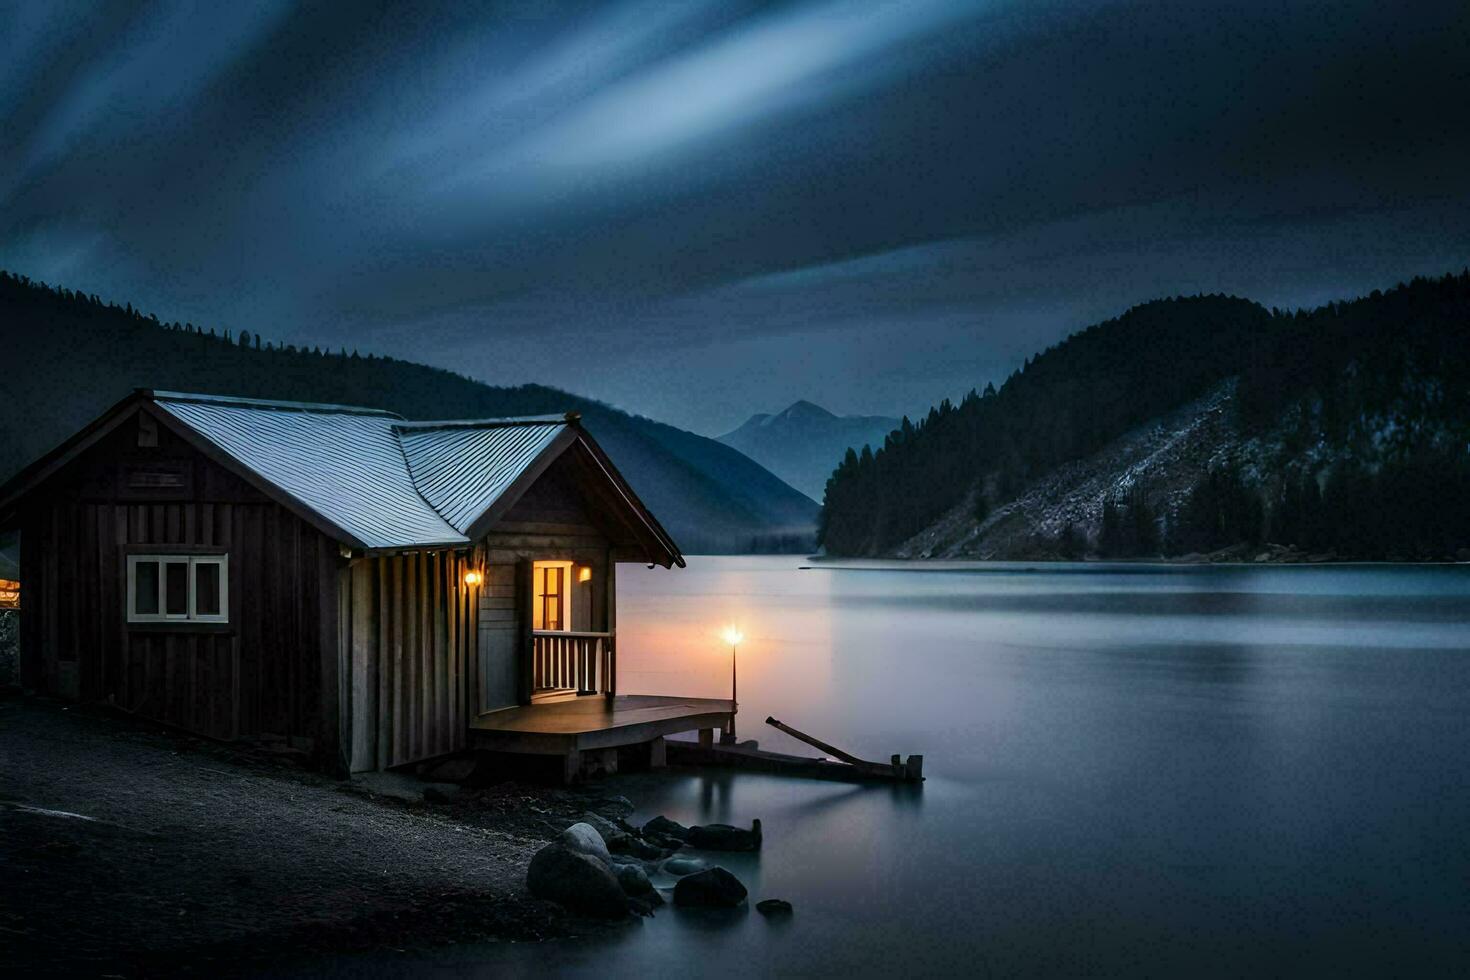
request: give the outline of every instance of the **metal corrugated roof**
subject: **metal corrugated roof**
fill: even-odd
[[[512,483],[534,463],[566,425],[565,419],[493,420],[445,423],[404,423],[395,426],[415,488],[458,533],[467,533],[474,521],[489,510]]]
[[[251,471],[357,539],[363,547],[374,549],[468,544],[464,535],[448,524],[415,487],[394,427],[402,419],[390,413],[346,407],[209,398],[156,392],[155,403]]]
[[[476,521],[494,522],[501,506],[534,482],[544,466],[574,444],[583,448],[594,469],[600,469],[619,498],[632,510],[651,550],[647,560],[684,565],[679,550],[588,434],[576,422],[579,416],[413,422],[379,409],[137,389],[94,421],[0,487],[0,520],[13,518],[18,503],[100,439],[135,416],[140,401],[150,405],[170,428],[332,537],[355,548],[380,551],[468,546],[467,532],[482,533]]]

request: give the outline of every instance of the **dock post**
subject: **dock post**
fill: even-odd
[[[667,766],[666,744],[664,736],[657,736],[649,742],[650,755],[649,760],[650,769],[661,769]]]
[[[570,785],[575,782],[580,774],[581,766],[581,754],[579,750],[574,749],[567,752],[563,757],[563,785]]]
[[[710,728],[701,728],[698,733],[699,746],[703,749],[709,749],[713,748],[714,742],[714,729]]]

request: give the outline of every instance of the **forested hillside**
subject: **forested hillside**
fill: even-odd
[[[391,358],[283,345],[243,329],[238,335],[159,320],[79,292],[53,288],[0,272],[0,338],[6,411],[0,423],[0,481],[62,440],[135,387],[233,394],[242,396],[374,406],[393,410],[411,419],[494,417],[580,411],[586,424],[686,553],[797,550],[810,547],[816,508],[811,501],[738,452],[718,442],[545,386],[491,387],[450,372]]]
[[[1414,282],[1381,293],[1308,311],[1281,312],[1233,297],[1201,297],[1151,302],[1077,334],[1031,360],[1000,387],[935,407],[918,426],[906,422],[876,453],[849,454],[828,483],[819,534],[829,554],[936,554],[988,557],[1124,557],[1281,549],[1347,558],[1439,558],[1470,546],[1470,273]]]

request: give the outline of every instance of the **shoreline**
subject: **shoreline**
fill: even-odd
[[[1188,569],[1218,567],[1255,568],[1317,567],[1336,568],[1369,567],[1377,568],[1416,567],[1436,568],[1470,566],[1470,559],[1408,560],[1325,558],[1316,557],[1255,559],[1246,560],[1232,557],[1209,558],[1196,556],[1139,558],[990,558],[955,556],[937,557],[899,556],[842,556],[806,555],[804,568],[827,568],[833,570],[904,570],[897,566],[911,565],[994,566],[996,571],[1015,571],[1001,566],[1083,566],[1100,569],[1112,566],[1126,566]],[[976,571],[985,571],[985,567],[972,567]],[[843,564],[858,562],[869,564]]]
[[[0,863],[8,870],[0,886],[0,932],[8,951],[0,973],[50,977],[84,972],[141,975],[254,972],[335,954],[420,951],[466,943],[541,942],[605,933],[619,923],[580,918],[528,894],[524,876],[531,855],[581,814],[617,802],[603,794],[506,781],[468,789],[447,803],[408,803],[303,768],[293,755],[210,741],[98,709],[0,691]]]

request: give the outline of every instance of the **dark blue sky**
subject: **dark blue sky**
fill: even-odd
[[[908,413],[1003,376],[1030,353],[1135,302],[1169,294],[1227,290],[1278,305],[1308,304],[1470,264],[1470,6],[1461,2],[1371,3],[873,2],[324,5],[34,2],[0,7],[0,266],[182,319],[309,344],[356,347],[445,365],[496,384],[542,380],[711,434],[805,396],[841,412]]]

